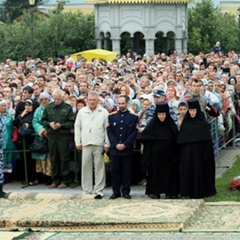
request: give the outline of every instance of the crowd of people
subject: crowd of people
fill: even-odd
[[[0,64],[0,120],[2,131],[4,156],[1,162],[6,182],[16,177],[26,184],[26,171],[28,178],[27,182],[30,187],[45,181],[51,188],[68,188],[72,181],[70,163],[71,157],[71,149],[75,148],[78,152],[79,169],[73,170],[81,172],[81,185],[84,194],[94,194],[96,199],[101,199],[106,185],[105,161],[111,159],[111,182],[113,193],[110,198],[114,199],[122,196],[127,199],[131,198],[130,187],[137,174],[137,182],[146,181],[146,195],[157,200],[164,193],[165,197],[200,198],[215,195],[215,164],[213,146],[213,139],[223,145],[227,144],[236,132],[231,130],[236,127],[239,134],[240,78],[240,65],[238,56],[233,50],[225,53],[219,48],[207,54],[201,52],[197,55],[173,52],[168,55],[162,52],[150,57],[146,54],[140,56],[130,50],[126,55],[119,55],[109,63],[102,59],[94,59],[87,61],[79,54],[75,60],[69,56],[57,55],[57,62],[51,58],[44,60],[28,55],[25,61],[16,62],[10,59]],[[36,138],[47,143],[48,152],[22,151],[31,148]],[[217,134],[213,136],[210,122],[215,122]],[[3,184],[0,174],[0,193]],[[26,159],[26,169],[24,163],[24,155]]]

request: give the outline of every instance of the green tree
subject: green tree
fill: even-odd
[[[195,54],[202,50],[206,52],[211,52],[216,41],[220,41],[225,51],[232,50],[237,50],[239,45],[237,36],[239,31],[236,20],[235,16],[228,14],[222,14],[219,10],[215,9],[212,0],[203,0],[196,2],[193,8],[188,9],[188,51]]]
[[[6,0],[4,3],[3,13],[1,17],[0,15],[1,21],[6,22],[12,22],[23,14],[23,11],[30,8],[29,1],[27,0]],[[35,0],[35,6],[41,2],[43,0]]]
[[[96,45],[95,36],[94,14],[85,14],[80,11],[66,13],[59,11],[55,11],[51,13],[49,19],[40,15],[34,15],[34,56],[46,59],[49,57],[56,57],[59,52],[66,55],[88,49],[95,48]],[[9,58],[16,60],[25,59],[26,55],[31,52],[31,31],[30,27],[31,20],[29,11],[25,11],[22,17],[22,21],[18,23],[0,25],[0,60],[5,60]]]

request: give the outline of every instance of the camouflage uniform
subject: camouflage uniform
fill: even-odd
[[[156,106],[157,105],[153,104],[146,110],[146,123],[149,124],[149,123],[153,117],[155,113]],[[174,121],[177,126],[178,124],[178,119],[173,107],[171,106],[169,106],[169,111],[170,115]]]
[[[146,123],[149,124],[149,123],[153,117],[155,113],[156,106],[157,105],[153,104],[146,110]]]

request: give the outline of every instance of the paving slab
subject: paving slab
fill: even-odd
[[[21,188],[20,182],[14,182],[4,185],[4,189],[8,194],[8,199],[0,199],[0,229],[5,230],[4,232],[0,232],[0,239],[8,240],[7,233],[19,235],[8,239],[46,239],[50,240],[107,239],[128,239],[126,240],[150,239],[179,240],[184,239],[206,240],[204,239],[230,240],[240,239],[240,203],[231,202],[217,203],[206,203],[202,200],[153,200],[148,198],[145,194],[145,186],[132,186],[132,190],[131,194],[134,198],[130,201],[122,198],[112,201],[108,199],[112,192],[111,187],[107,187],[104,191],[105,197],[101,200],[94,200],[94,195],[83,196],[81,187],[62,189],[50,189],[46,186],[41,184],[33,187]],[[233,165],[236,159],[240,154],[240,148],[227,148],[220,151],[219,157],[216,161],[216,177],[221,177],[226,170]],[[6,230],[30,230],[42,232],[8,232]]]
[[[190,222],[184,224],[183,231],[190,232],[240,232],[240,202],[219,202],[217,203],[206,203],[202,209],[201,207],[201,211],[198,211],[196,215],[192,218]]]
[[[0,239],[9,240],[114,240],[159,240],[207,240],[205,239],[212,240],[240,240],[240,233],[182,233],[170,232],[166,233],[158,232],[90,232],[60,232],[62,233],[56,232],[6,232],[0,231]]]
[[[220,178],[224,173],[227,169],[232,167],[238,156],[240,156],[240,147],[236,147],[234,148],[230,147],[222,149],[219,153],[219,157],[216,160],[216,178]]]
[[[193,217],[204,207],[204,200],[162,200],[142,199],[128,200],[124,199],[110,200],[92,200],[70,199],[65,200],[43,199],[0,199],[0,213],[1,217],[0,224],[0,228],[4,230],[19,229],[17,230],[30,229],[37,231],[41,230],[44,231],[75,231],[135,231],[181,231],[184,223],[190,222]]]

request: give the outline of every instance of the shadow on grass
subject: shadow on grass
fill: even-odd
[[[203,199],[207,202],[211,202],[226,201],[240,201],[240,191],[238,190],[235,191],[229,190],[229,184],[231,180],[235,177],[240,175],[240,156],[238,156],[233,166],[226,171],[221,178],[216,179],[216,186],[217,194],[214,196]]]

